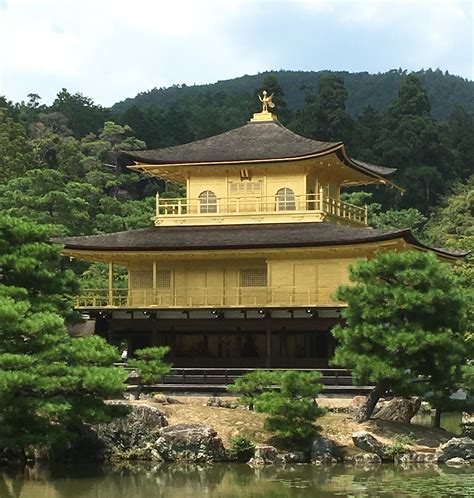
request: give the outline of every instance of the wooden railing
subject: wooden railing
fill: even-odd
[[[338,305],[319,295],[317,288],[289,286],[281,286],[276,288],[264,287],[253,287],[187,288],[154,289],[150,288],[142,289],[84,289],[76,299],[76,308],[146,308],[150,307],[165,308],[207,308],[223,307],[227,308],[272,306],[273,307]]]
[[[156,219],[175,217],[183,218],[200,216],[211,217],[218,215],[278,214],[305,213],[318,212],[335,216],[359,224],[367,225],[367,206],[361,207],[325,196],[321,193],[317,194],[296,195],[284,198],[276,196],[232,197],[217,197],[212,199],[186,198],[160,198],[158,193],[156,197]]]

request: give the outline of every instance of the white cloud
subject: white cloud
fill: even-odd
[[[464,64],[454,65],[454,53],[459,59],[459,44],[472,30],[472,12],[462,0],[447,2],[411,0],[386,1],[310,0],[194,0],[134,0],[0,0],[0,92],[15,100],[23,99],[28,92],[35,91],[50,101],[61,87],[81,92],[106,105],[156,86],[168,86],[174,83],[205,83],[274,68],[291,68],[302,50],[308,50],[308,60],[319,62],[313,57],[312,32],[325,32],[323,39],[332,40],[334,36],[347,37],[344,51],[360,42],[354,38],[376,36],[382,50],[385,42],[389,53],[396,51],[398,66],[414,68],[437,66],[472,77],[472,47],[465,46]],[[360,59],[360,70],[387,70],[382,59],[377,67],[362,67],[370,54],[354,53],[354,60]],[[335,66],[345,59],[345,54],[334,52]],[[278,19],[280,23],[273,30],[272,19]],[[395,35],[399,37],[395,48],[392,41]]]

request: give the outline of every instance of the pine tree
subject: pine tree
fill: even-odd
[[[353,121],[346,109],[346,102],[348,95],[343,78],[334,74],[329,73],[320,79],[319,83],[318,94],[309,93],[306,98],[305,106],[297,112],[295,118],[291,124],[291,128],[305,136],[319,140],[336,142],[343,141],[346,145],[350,145],[353,127]]]
[[[51,234],[48,228],[0,215],[0,448],[10,450],[21,456],[30,447],[64,447],[76,437],[83,423],[97,423],[109,421],[115,416],[123,413],[123,408],[105,404],[104,399],[122,396],[125,372],[111,366],[119,353],[98,336],[75,339],[68,337],[64,317],[71,318],[72,314],[68,296],[78,290],[71,271],[60,270],[60,258],[57,247],[46,242]]]
[[[314,425],[315,420],[326,412],[317,405],[315,399],[322,389],[320,372],[274,371],[254,371],[236,380],[234,384],[228,387],[230,392],[241,394],[240,403],[246,405],[258,412],[268,413],[268,417],[265,422],[265,428],[270,431],[275,432],[278,437],[287,442],[306,442],[317,433],[318,427]]]
[[[396,197],[392,196],[391,207],[414,207],[423,213],[438,200],[439,196],[444,194],[452,181],[456,178],[456,173],[453,169],[454,156],[449,148],[447,136],[447,127],[430,116],[430,106],[426,91],[417,76],[409,75],[401,85],[399,91],[399,96],[386,111],[383,118],[380,137],[375,146],[375,151],[382,163],[398,169],[392,179],[406,189],[405,195]]]
[[[369,261],[360,261],[350,269],[350,278],[352,285],[340,286],[335,295],[349,306],[343,313],[345,324],[336,326],[331,332],[339,342],[335,352],[334,364],[353,369],[354,379],[358,385],[376,384],[356,418],[361,422],[369,419],[378,400],[389,390],[396,395],[408,395],[419,394],[443,387],[443,392],[456,390],[455,382],[470,357],[469,344],[466,340],[467,323],[466,296],[456,276],[448,264],[439,262],[433,254],[412,251],[379,253]],[[425,382],[416,382],[420,378]]]

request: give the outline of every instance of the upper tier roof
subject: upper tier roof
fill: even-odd
[[[429,248],[418,241],[408,229],[387,231],[367,228],[357,228],[327,223],[317,222],[313,223],[301,223],[249,225],[189,226],[157,227],[99,235],[58,238],[53,241],[64,245],[66,250],[105,251],[186,251],[190,250],[287,248],[332,246],[379,242],[398,239],[402,239],[409,244],[422,249],[429,249],[445,257],[458,257],[466,254],[442,249]]]
[[[385,176],[393,173],[395,169],[378,166],[349,158],[345,152],[343,142],[323,142],[303,137],[290,131],[278,122],[251,122],[239,128],[205,139],[177,146],[154,150],[122,152],[125,156],[137,162],[156,165],[163,164],[190,164],[242,162],[254,162],[289,159],[303,159],[335,151],[340,155],[341,160],[353,168],[370,175]]]

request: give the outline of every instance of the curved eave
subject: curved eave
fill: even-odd
[[[120,253],[139,252],[186,252],[248,250],[257,251],[261,249],[282,249],[318,247],[337,247],[369,244],[370,245],[384,242],[400,240],[413,249],[432,252],[444,259],[455,261],[465,257],[469,252],[451,252],[443,249],[430,247],[418,241],[409,228],[369,237],[365,239],[358,239],[339,241],[334,240],[315,242],[302,242],[296,243],[286,240],[268,243],[253,244],[247,240],[240,243],[228,244],[224,246],[212,245],[201,245],[193,247],[177,245],[155,246],[143,246],[139,244],[132,246],[115,245],[111,246],[88,244],[74,243],[74,238],[54,238],[50,241],[63,246],[62,253],[67,256],[78,256],[82,253],[96,252],[101,253],[122,252]]]
[[[397,189],[401,192],[405,192],[405,189],[401,187],[387,179],[384,175],[378,174],[372,170],[366,168],[362,165],[354,161],[348,154],[343,144],[338,151],[342,156],[341,161],[349,167],[359,172],[369,176],[377,180],[377,183],[382,183]],[[386,173],[389,175],[395,172],[395,169],[390,169],[390,172]]]
[[[315,152],[303,155],[272,158],[254,159],[230,160],[213,161],[191,162],[174,162],[153,160],[149,160],[124,151],[122,154],[131,159],[137,162],[142,162],[140,164],[128,166],[131,169],[145,169],[148,165],[151,169],[155,166],[175,167],[202,166],[229,165],[252,164],[281,162],[298,161],[316,157],[320,157],[336,151],[344,146],[342,142],[339,142],[334,145],[325,149]]]
[[[439,248],[434,248],[426,245],[420,242],[413,234],[410,229],[406,229],[401,232],[406,243],[415,249],[426,251],[430,251],[434,253],[443,258],[448,259],[452,261],[458,260],[467,256],[470,252],[451,252],[451,251]]]
[[[388,185],[403,192],[405,190],[389,180],[386,179],[384,175],[375,172],[354,161],[348,154],[343,143],[340,142],[323,150],[302,155],[274,158],[219,161],[185,162],[161,162],[157,160],[149,160],[133,165],[128,166],[129,169],[143,172],[152,175],[154,170],[158,170],[163,167],[168,167],[175,168],[180,167],[225,166],[242,165],[296,162],[318,158],[335,152],[343,164],[354,170],[371,178],[374,183],[380,183]],[[140,158],[132,153],[123,152],[122,154],[135,161],[144,161],[144,158]],[[396,170],[390,170],[387,175],[391,174]]]

